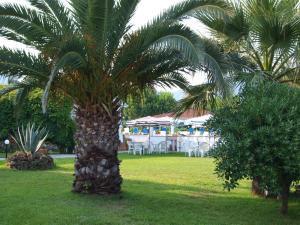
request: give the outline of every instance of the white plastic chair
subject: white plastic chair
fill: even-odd
[[[182,152],[183,151],[185,146],[184,145],[184,140],[183,142],[182,138],[178,138],[177,143],[177,150],[178,152]]]
[[[179,147],[178,148],[179,152],[185,152],[185,144],[182,140],[182,142],[179,142]]]
[[[159,153],[167,153],[167,144],[164,140],[162,143],[161,141],[158,145],[158,149]]]
[[[199,147],[198,143],[195,143],[191,144],[188,150],[188,156],[191,157],[194,155],[196,158],[198,155]]]
[[[155,144],[152,142],[151,141],[150,147],[149,154],[159,153],[159,144]]]
[[[210,147],[208,143],[204,142],[203,142],[199,144],[199,151],[198,153],[200,157],[204,157],[205,156],[205,152],[206,154],[210,149]]]
[[[128,144],[128,154],[133,154],[134,152],[134,144],[131,142],[127,142]]]
[[[151,146],[149,146],[149,142],[147,141],[148,142],[144,142],[143,145],[143,154],[150,154],[150,152]]]
[[[143,153],[143,144],[141,143],[133,143],[134,147],[133,153],[135,156],[138,152],[141,156]]]

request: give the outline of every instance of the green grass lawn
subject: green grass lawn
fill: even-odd
[[[175,155],[161,157],[157,156],[139,157],[129,156],[122,154],[122,174],[124,178],[123,191],[122,195],[118,197],[105,197],[74,194],[70,192],[72,180],[73,160],[69,159],[56,160],[57,169],[49,171],[37,171],[23,172],[10,170],[5,167],[4,162],[0,162],[0,224],[7,225],[42,225],[46,224],[53,225],[73,225],[77,224],[88,225],[94,225],[98,224],[113,225],[126,224],[130,225],[149,224],[157,225],[161,224],[170,225],[199,225],[204,224],[209,225],[236,224],[287,225],[300,224],[300,203],[293,198],[290,203],[290,211],[288,216],[284,217],[278,214],[280,203],[275,200],[267,200],[251,196],[249,182],[243,182],[238,189],[231,192],[223,191],[222,183],[214,174],[214,165],[212,159],[188,158]]]

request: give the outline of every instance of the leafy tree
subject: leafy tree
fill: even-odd
[[[203,48],[202,40],[180,22],[196,8],[213,8],[218,5],[224,5],[221,0],[192,0],[181,3],[170,8],[140,28],[132,30],[131,19],[140,0],[70,0],[68,8],[60,0],[27,0],[32,7],[23,6],[14,4],[0,4],[0,36],[25,44],[39,53],[36,55],[21,51],[13,51],[6,48],[0,48],[0,73],[7,77],[22,78],[15,84],[2,91],[2,94],[18,89],[18,100],[22,100],[31,89],[38,87],[43,88],[44,92],[42,100],[44,113],[46,111],[47,101],[50,91],[56,91],[72,98],[75,105],[75,117],[77,128],[75,136],[77,157],[75,164],[75,180],[73,184],[73,191],[78,192],[104,194],[120,193],[122,180],[119,171],[119,161],[117,157],[117,152],[119,144],[118,131],[121,118],[121,109],[128,95],[134,95],[148,87],[152,88],[156,85],[178,86],[182,87],[187,84],[184,74],[199,68],[199,64],[204,64],[209,67],[215,63]],[[221,73],[215,69],[214,78],[218,86],[222,87],[225,83]]]
[[[246,178],[253,179],[257,177],[261,178],[259,184],[261,188],[272,191],[276,190],[281,194],[282,204],[281,211],[284,215],[288,210],[288,200],[290,188],[293,182],[300,180],[300,132],[299,128],[300,120],[299,114],[300,110],[299,100],[300,96],[300,90],[281,84],[271,83],[254,88],[248,88],[238,97],[233,101],[227,104],[222,108],[216,111],[214,116],[208,123],[210,127],[216,131],[221,138],[213,152],[217,164],[216,171],[219,176],[225,178],[225,187],[230,190],[238,185],[238,181]]]
[[[124,110],[124,117],[125,121],[142,117],[155,115],[165,113],[173,112],[174,108],[175,108],[177,103],[172,94],[168,92],[162,92],[158,93],[154,90],[149,89],[145,91],[141,98],[140,96],[139,98],[135,97],[130,97],[128,101],[127,102],[127,106]]]
[[[1,97],[0,102],[0,121],[1,119],[0,128],[0,137],[2,142],[9,137],[16,126],[16,121],[14,117],[14,107],[13,100],[11,100],[15,97],[10,94],[4,97]]]
[[[73,152],[75,144],[74,141],[75,125],[74,121],[71,117],[71,113],[73,108],[73,103],[70,98],[58,94],[54,94],[50,96],[49,100],[47,113],[43,115],[41,108],[41,98],[43,94],[42,90],[33,90],[24,101],[22,105],[22,109],[16,112],[16,120],[19,125],[24,124],[31,122],[45,126],[49,132],[48,141],[58,146],[61,152]]]
[[[57,145],[61,151],[67,149],[72,152],[74,148],[74,140],[73,138],[75,130],[75,124],[71,117],[71,111],[73,107],[72,101],[65,97],[57,95],[50,98],[49,103],[48,111],[46,115],[41,112],[41,102],[42,90],[33,90],[23,102],[22,106],[22,110],[18,111],[15,110],[15,93],[10,93],[9,95],[0,97],[0,117],[1,121],[0,128],[0,139],[3,140],[5,139],[15,132],[18,126],[26,125],[29,122],[42,125],[42,126],[46,127],[49,132],[47,140],[53,144]]]

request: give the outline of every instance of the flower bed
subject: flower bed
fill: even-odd
[[[24,170],[43,170],[52,169],[54,166],[54,162],[53,158],[48,155],[44,154],[38,153],[33,154],[25,152],[16,152],[15,154],[8,158],[8,162],[7,164],[11,169]]]

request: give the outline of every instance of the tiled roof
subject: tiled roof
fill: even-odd
[[[203,116],[209,114],[210,114],[210,112],[205,110],[198,110],[190,109],[186,111],[177,119],[187,120],[185,119],[187,119]],[[156,115],[152,116],[156,118],[165,117],[175,117],[175,113],[174,113],[170,112],[172,113],[167,113]]]

